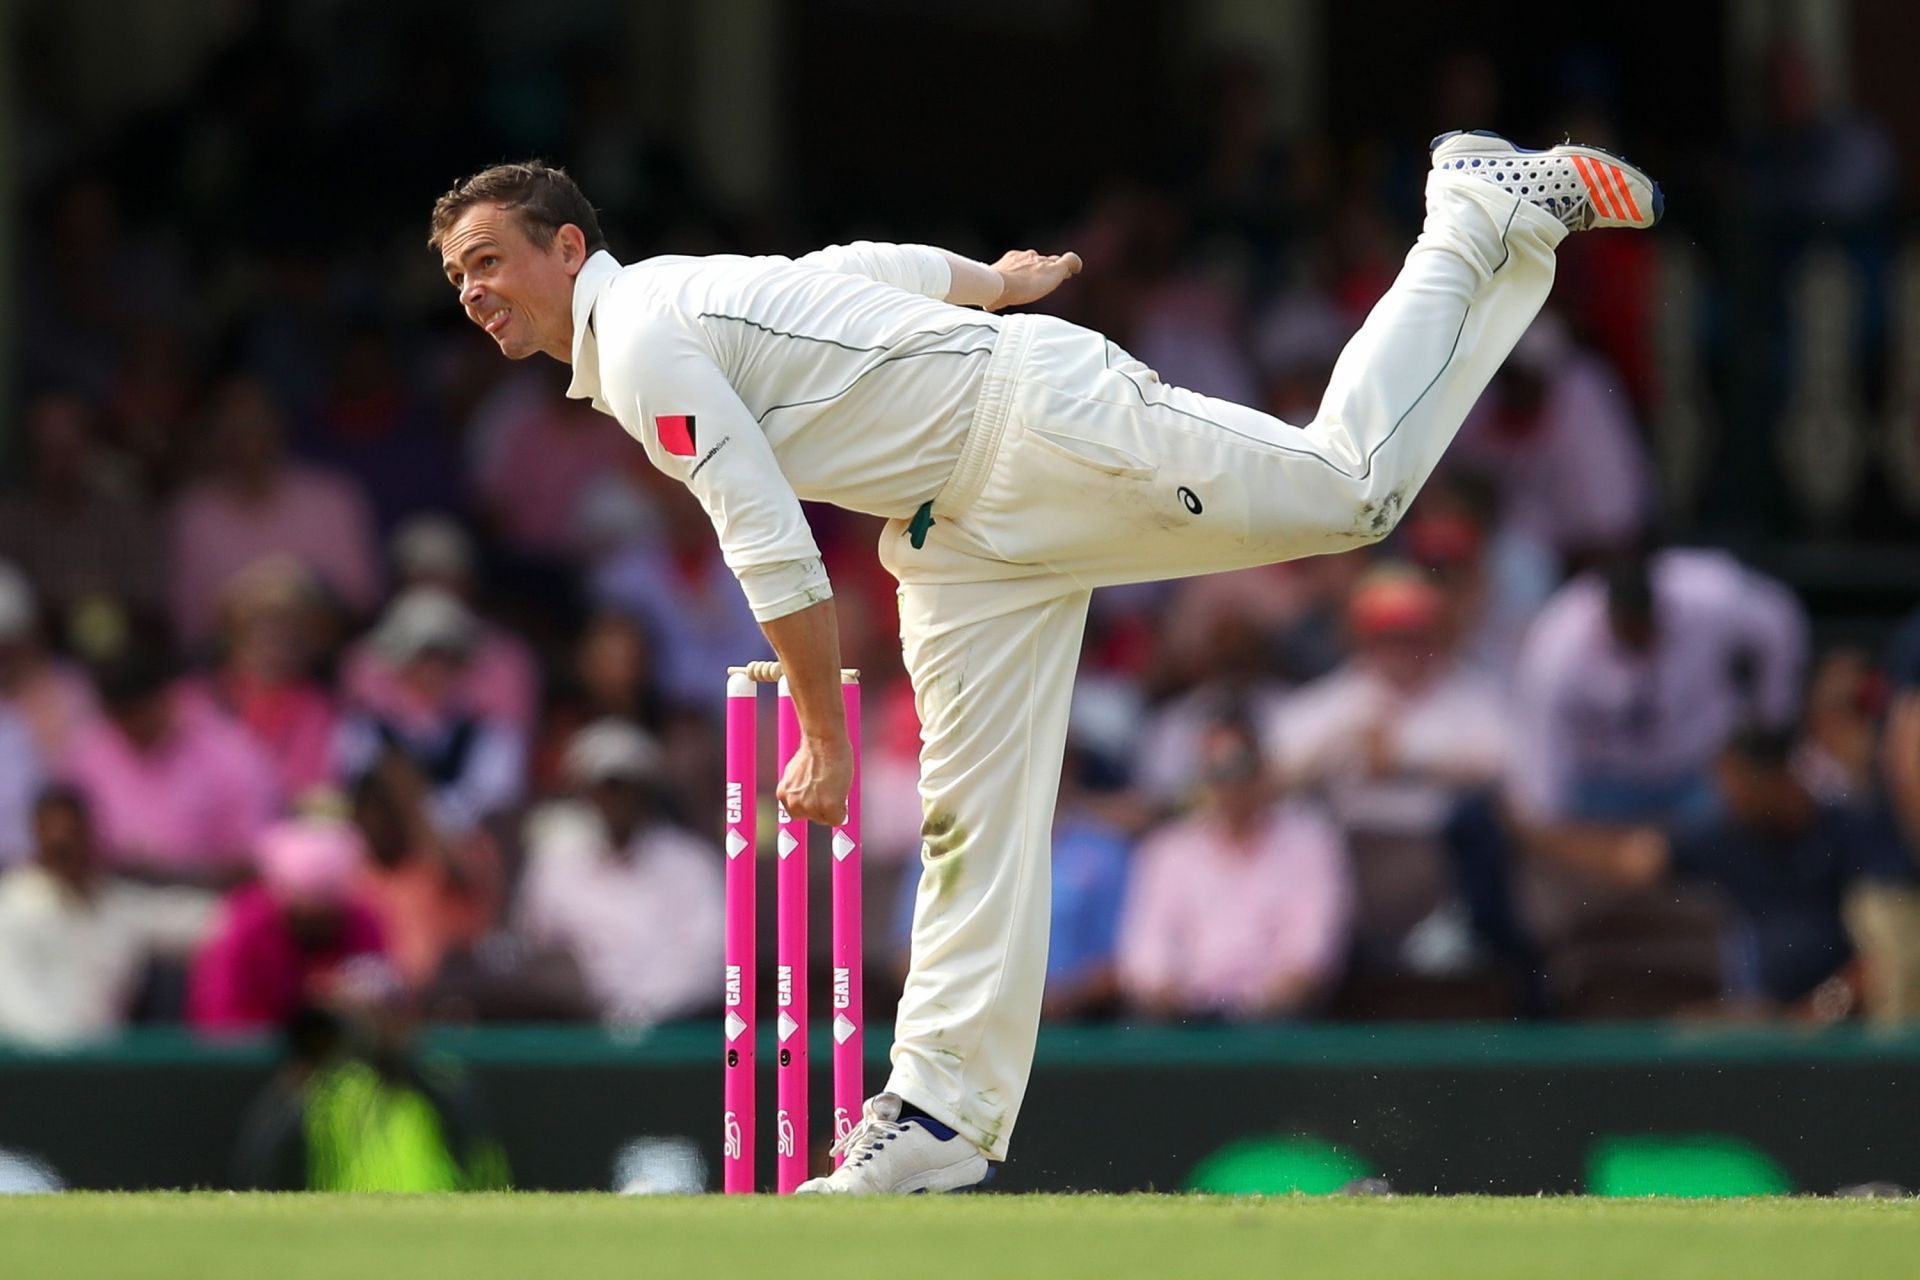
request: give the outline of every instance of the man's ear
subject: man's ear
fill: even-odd
[[[561,244],[563,263],[570,274],[576,274],[587,258],[585,235],[582,229],[575,224],[569,223],[561,225],[556,234]]]

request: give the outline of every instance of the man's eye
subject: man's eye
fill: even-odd
[[[498,262],[498,257],[491,255],[487,255],[481,261],[482,267],[490,267]]]

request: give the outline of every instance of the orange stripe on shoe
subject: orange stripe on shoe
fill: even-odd
[[[1574,154],[1571,159],[1581,180],[1587,189],[1590,201],[1600,213],[1604,213],[1606,208],[1594,183],[1583,162],[1583,158]]]
[[[1609,193],[1605,191],[1603,186],[1596,183],[1596,175],[1590,170],[1586,157],[1576,154],[1571,157],[1578,173],[1587,187],[1590,197],[1596,208],[1603,216],[1614,217],[1619,216],[1612,206]]]
[[[1642,216],[1633,198],[1623,173],[1617,165],[1608,165],[1619,199],[1623,201],[1634,222],[1642,222]]]

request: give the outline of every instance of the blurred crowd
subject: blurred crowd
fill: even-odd
[[[369,981],[416,1016],[442,1020],[596,1019],[627,1026],[714,1015],[721,995],[721,722],[724,667],[770,655],[697,507],[607,419],[566,398],[558,365],[503,363],[459,315],[422,241],[435,188],[486,158],[454,114],[443,53],[406,76],[359,75],[310,95],[301,61],[269,42],[216,57],[194,91],[36,182],[18,329],[23,340],[0,514],[0,1037],[53,1044],[107,1035],[130,1022],[182,1022],[213,1034],[274,1026]],[[1570,240],[1558,294],[1476,409],[1444,468],[1381,547],[1218,577],[1099,592],[1087,636],[1057,826],[1047,1017],[1192,1020],[1314,1017],[1905,1016],[1920,1010],[1920,614],[1885,653],[1817,648],[1795,594],[1722,550],[1664,544],[1646,427],[1658,389],[1649,237]],[[1308,421],[1338,350],[1394,274],[1417,212],[1418,150],[1283,148],[1262,133],[1258,84],[1227,78],[1182,172],[1112,183],[1075,225],[1045,231],[1090,264],[1054,306],[1115,338],[1169,381]],[[891,583],[872,557],[878,522],[820,508],[811,513],[838,597],[846,662],[865,672],[869,988],[877,1020],[901,971],[920,845],[916,712],[900,666]],[[729,219],[663,144],[620,132],[614,85],[588,60],[542,135],[601,200],[620,252],[812,248],[800,228]],[[412,122],[407,148],[362,150],[350,190],[319,191],[289,166],[390,112]],[[1605,113],[1579,105],[1582,137],[1609,144]]]

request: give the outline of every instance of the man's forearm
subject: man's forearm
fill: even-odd
[[[1670,868],[1665,839],[1653,827],[1617,827],[1562,821],[1525,824],[1519,838],[1530,852],[1573,872],[1596,881],[1631,889],[1646,888],[1665,876]]]
[[[834,601],[829,598],[784,616],[760,623],[781,664],[804,736],[811,742],[844,747],[848,735],[840,688],[840,650]]]

